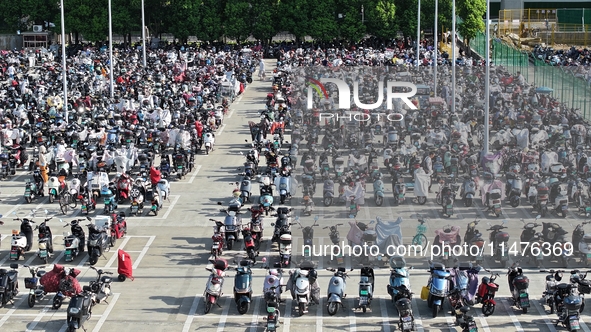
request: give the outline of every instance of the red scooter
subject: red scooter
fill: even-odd
[[[256,239],[255,241],[256,236],[257,235],[253,234],[249,228],[244,228],[242,231],[243,239],[244,237],[245,250],[249,259],[255,262],[257,257],[259,253],[256,249]]]
[[[494,297],[500,286],[494,282],[499,275],[500,274],[494,274],[489,270],[484,270],[491,273],[490,277],[483,277],[481,283],[478,288],[477,295],[475,301],[477,303],[482,303],[482,312],[485,317],[487,317],[493,314],[495,310],[496,304]]]
[[[223,231],[224,223],[213,219],[209,220],[215,222],[214,231],[212,238],[213,243],[211,249],[211,254],[214,260],[216,260],[222,255],[223,251],[224,244],[225,238],[225,232]]]
[[[112,224],[111,233],[111,238],[114,245],[114,240],[117,239],[124,237],[126,235],[127,231],[126,217],[125,212],[122,211],[118,213],[112,213],[111,216],[111,226]]]
[[[457,245],[461,245],[460,226],[453,226],[447,225],[442,228],[435,230],[436,236],[434,240],[433,245],[439,247],[440,251],[441,259],[445,266],[450,266],[450,259],[452,256],[452,251],[453,247]]]
[[[118,196],[118,203],[122,203],[130,197],[130,191],[133,184],[132,179],[127,174],[123,173],[119,178],[117,182]]]

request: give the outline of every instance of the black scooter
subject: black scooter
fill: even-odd
[[[110,249],[109,240],[109,236],[105,229],[98,229],[96,225],[92,224],[88,224],[87,226],[89,229],[89,237],[87,249],[89,254],[89,265],[95,265],[98,261],[99,257],[103,256],[104,258],[104,253]]]
[[[69,305],[67,309],[67,328],[66,332],[73,332],[80,328],[84,329],[83,323],[91,318],[92,314],[92,308],[94,305],[93,294],[90,286],[83,286],[83,292],[77,295],[71,299]]]
[[[39,231],[38,236],[38,248],[37,256],[47,264],[51,253],[53,253],[53,249],[52,234],[51,230],[49,226],[47,226],[47,222],[51,220],[54,217],[44,218],[44,221],[34,228]],[[46,214],[47,216],[47,210],[45,210]]]
[[[4,307],[7,303],[12,301],[19,292],[18,287],[18,263],[13,263],[9,265],[12,270],[0,269],[0,308]]]
[[[64,257],[66,262],[70,262],[81,253],[85,252],[86,236],[84,230],[80,224],[85,219],[78,219],[67,223],[64,227],[70,226],[71,234],[64,237],[64,244],[65,250]],[[60,223],[64,221],[60,219]],[[89,217],[86,219],[90,221]]]

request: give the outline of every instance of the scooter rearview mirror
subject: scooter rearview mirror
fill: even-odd
[[[92,218],[91,218],[87,216],[86,218],[88,221],[92,221]]]
[[[222,202],[216,202],[218,203],[216,204],[221,206],[222,204]]]
[[[537,215],[535,219],[536,219],[536,220],[541,218],[541,215]]]

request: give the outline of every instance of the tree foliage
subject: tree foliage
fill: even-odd
[[[385,39],[393,39],[400,30],[406,35],[416,36],[418,0],[325,0],[321,1],[307,0],[144,0],[145,18],[151,36],[157,37],[163,33],[172,33],[179,41],[185,41],[192,35],[203,41],[216,41],[223,37],[243,41],[251,36],[266,43],[279,32],[290,32],[299,42],[307,35],[319,41],[331,41],[338,39],[357,41],[367,34]],[[0,23],[12,30],[27,31],[33,24],[56,23],[55,31],[60,31],[60,0],[0,0]],[[105,41],[108,35],[108,24],[107,0],[65,0],[66,31],[90,41]],[[141,0],[112,0],[113,33],[130,37],[132,33],[141,33]],[[458,14],[464,21],[458,28],[464,36],[471,38],[483,27],[481,18],[485,10],[485,0],[457,0]],[[442,27],[446,30],[451,28],[451,0],[420,0],[421,4],[421,30],[433,30],[435,2],[438,1],[438,28],[440,32]]]
[[[468,45],[471,39],[475,38],[478,33],[485,30],[485,23],[482,19],[486,12],[486,0],[456,0],[456,6],[457,14],[464,21],[458,25],[458,32],[465,38]]]

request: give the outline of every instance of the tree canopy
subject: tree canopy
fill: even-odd
[[[332,41],[337,39],[355,42],[368,35],[386,39],[395,38],[398,32],[414,37],[416,33],[418,0],[325,0],[321,1],[305,0],[144,0],[146,23],[152,36],[169,33],[182,42],[193,36],[202,41],[215,41],[227,38],[240,42],[250,37],[266,42],[281,32],[292,33],[298,41],[308,36],[318,41]],[[74,34],[77,43],[79,37],[92,42],[108,40],[108,0],[63,0],[65,9],[65,27],[67,32]],[[49,29],[60,32],[60,0],[1,0],[0,5],[0,26],[12,31],[27,31],[34,24],[54,23],[55,27]],[[141,33],[141,0],[111,0],[112,6],[113,34],[131,37],[131,33]],[[463,21],[457,28],[464,37],[471,38],[484,27],[485,0],[457,0],[458,15]],[[451,25],[451,0],[421,0],[421,29],[433,29],[435,1],[438,1],[438,28],[450,29]]]

